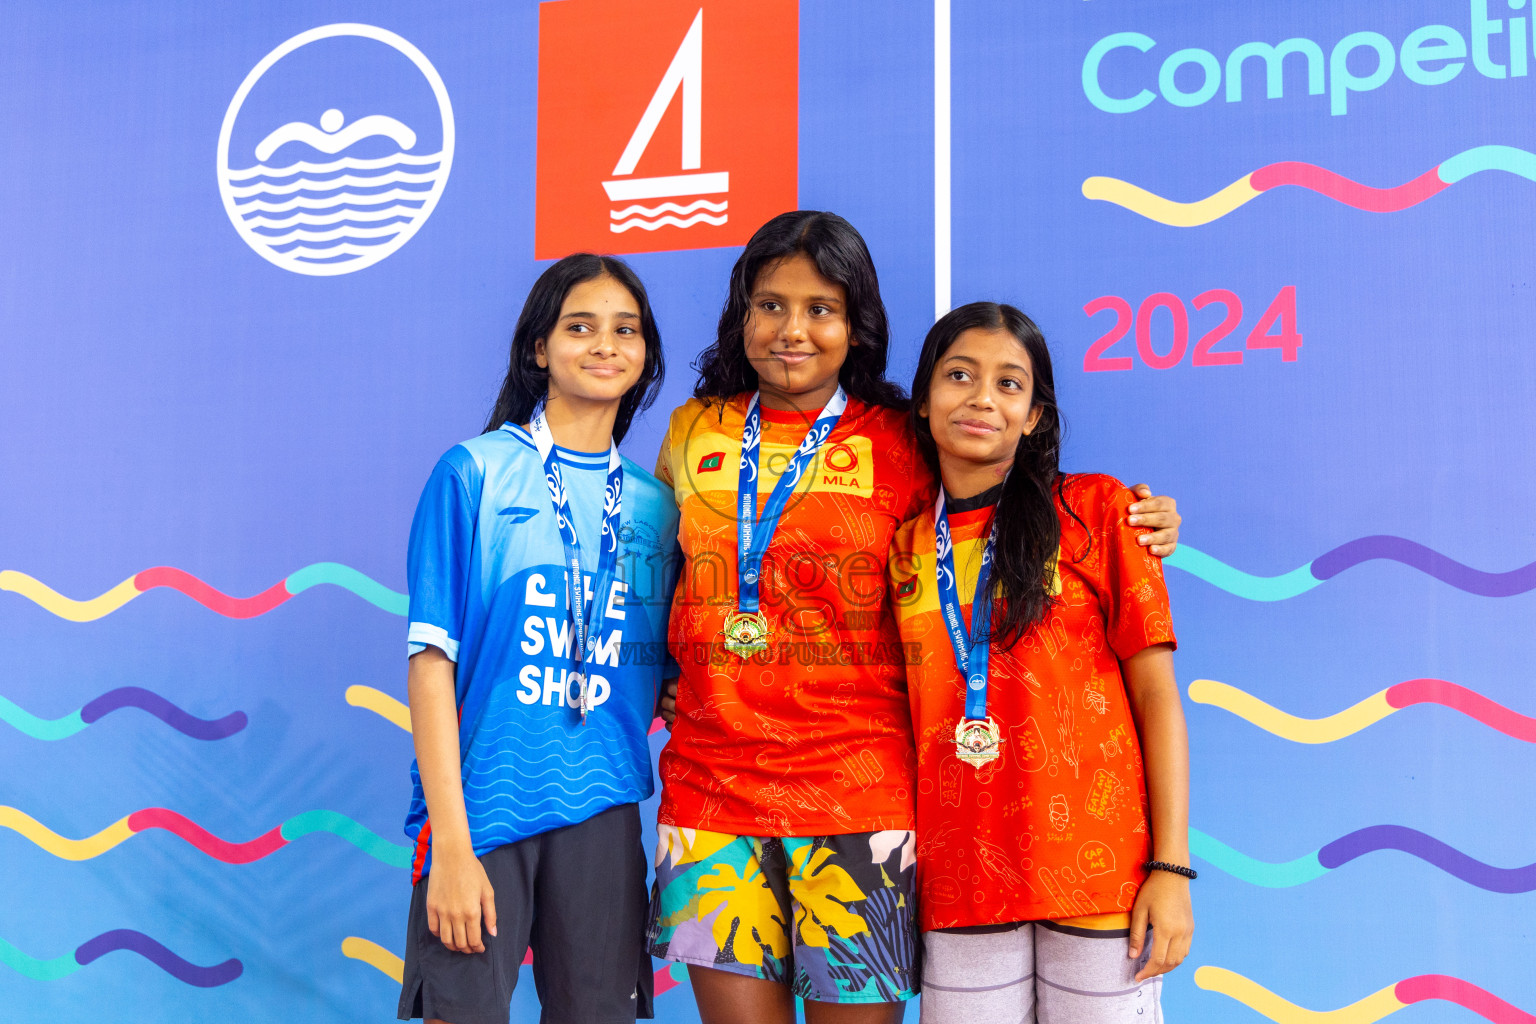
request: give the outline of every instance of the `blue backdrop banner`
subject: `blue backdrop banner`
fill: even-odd
[[[543,3],[64,4],[11,0],[0,45],[0,624],[12,666],[0,675],[0,854],[12,891],[0,904],[0,1016],[13,1021],[392,1020],[409,895],[404,543],[417,496],[438,454],[479,430],[499,386],[520,301],[550,258],[579,247],[625,254],[649,287],[672,370],[660,399],[625,439],[626,454],[652,465],[668,413],[692,391],[690,363],[712,337],[738,247],[769,215],[798,206],[844,214],[869,240],[892,319],[892,379],[907,382],[934,312],[983,297],[1019,304],[1050,339],[1069,434],[1066,469],[1112,473],[1178,496],[1186,527],[1168,572],[1191,735],[1196,943],[1165,989],[1166,1013],[1183,1022],[1378,1020],[1536,1021],[1530,938],[1536,888],[1536,705],[1527,676],[1535,648],[1536,348],[1523,341],[1536,314],[1528,240],[1536,234],[1536,32],[1525,0],[1205,4],[1119,0],[949,3],[549,0]],[[656,962],[658,1020],[697,1021],[685,975]],[[538,1019],[531,982],[515,994],[513,1021]]]

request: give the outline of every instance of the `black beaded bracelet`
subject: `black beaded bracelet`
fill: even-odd
[[[1149,871],[1159,870],[1176,874],[1191,880],[1198,878],[1198,873],[1190,867],[1154,860],[1146,862],[1144,868]]]

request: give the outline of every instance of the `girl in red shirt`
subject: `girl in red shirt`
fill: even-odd
[[[889,574],[902,639],[921,653],[907,676],[917,751],[917,818],[925,1024],[990,1020],[1061,1022],[1159,1021],[1161,974],[1182,962],[1190,944],[1187,739],[1171,657],[1175,645],[1160,564],[1141,546],[1126,520],[1136,496],[1109,476],[1059,473],[1060,426],[1049,353],[1037,326],[1012,306],[975,302],[944,315],[927,335],[913,387],[912,421],[919,449],[941,482],[936,501],[897,532]]]

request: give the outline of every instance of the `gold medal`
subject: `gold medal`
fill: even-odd
[[[979,770],[1000,756],[1001,732],[994,719],[989,716],[986,720],[962,719],[957,725],[955,731],[956,755]]]
[[[771,635],[765,615],[761,612],[748,613],[739,611],[727,616],[723,632],[725,649],[743,659],[768,651],[768,641]]]

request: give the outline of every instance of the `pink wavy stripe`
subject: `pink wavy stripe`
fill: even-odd
[[[164,808],[148,808],[129,814],[128,825],[135,832],[156,828],[171,832],[189,843],[202,852],[225,863],[244,864],[263,858],[286,845],[279,826],[249,842],[231,843],[217,837],[182,815]]]
[[[1494,1024],[1536,1024],[1535,1016],[1462,979],[1443,975],[1423,975],[1403,980],[1395,986],[1394,994],[1404,1005],[1430,999],[1437,999],[1455,1003],[1480,1015]]]
[[[1536,719],[1513,711],[1472,690],[1446,680],[1423,678],[1403,682],[1389,687],[1386,692],[1386,701],[1395,708],[1403,708],[1413,704],[1434,703],[1451,708],[1513,738],[1526,742],[1536,743]]]
[[[1355,208],[1371,212],[1394,212],[1416,205],[1449,186],[1439,176],[1437,167],[1402,185],[1384,189],[1362,185],[1327,169],[1303,162],[1288,161],[1271,164],[1256,170],[1250,175],[1250,185],[1260,192],[1284,185],[1303,187]]]
[[[291,597],[285,586],[286,580],[278,582],[263,592],[248,598],[237,598],[224,594],[183,570],[161,566],[138,572],[134,578],[134,586],[141,592],[160,587],[166,587],[179,591],[218,614],[237,619],[251,618],[268,612]]]

